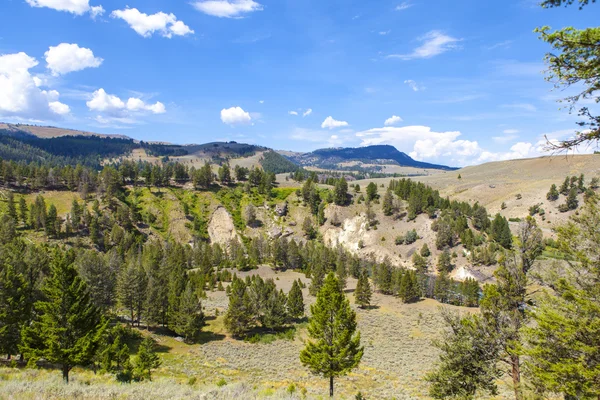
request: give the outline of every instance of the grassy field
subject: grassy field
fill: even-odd
[[[118,384],[112,376],[76,369],[72,374],[72,382],[68,386],[61,383],[59,371],[0,368],[0,399],[43,398],[86,399],[107,398],[130,399],[156,398],[175,399],[193,398],[214,399],[243,398],[326,398],[328,381],[314,376],[298,360],[306,338],[305,323],[299,326],[291,339],[263,338],[256,343],[231,339],[223,327],[223,316],[227,306],[227,298],[225,292],[211,292],[203,303],[207,317],[207,324],[202,342],[195,345],[184,344],[176,338],[142,330],[143,335],[153,335],[160,345],[162,366],[153,374],[153,382],[126,384]],[[355,307],[365,353],[359,368],[336,380],[336,398],[352,399],[359,390],[369,399],[428,399],[427,386],[422,377],[436,364],[438,351],[431,343],[444,332],[439,303],[430,300],[408,305],[393,297],[374,294],[373,309],[363,310]],[[277,286],[288,292],[292,281],[299,278],[308,283],[302,274],[290,271],[277,273],[267,266],[241,275],[257,273],[264,277],[274,277]],[[347,292],[352,301],[355,281],[349,279]],[[462,313],[476,312],[472,309],[445,306]],[[314,302],[305,288],[304,293],[307,306]],[[501,382],[501,394],[506,394],[510,389]],[[291,394],[290,386],[296,389]]]

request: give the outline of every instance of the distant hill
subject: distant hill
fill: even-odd
[[[354,161],[361,162],[367,164],[396,164],[402,166],[427,169],[456,170],[457,168],[417,161],[413,159],[405,153],[401,152],[391,145],[375,145],[366,147],[350,148],[335,148],[321,149],[308,153],[288,153],[287,157],[303,166],[313,166],[326,169],[339,169],[339,163]]]
[[[84,131],[61,128],[57,127],[20,124],[0,123],[0,131],[4,131],[4,133],[17,136],[29,135],[44,139],[68,136],[87,136],[85,137],[96,136],[106,138],[106,137],[126,139],[132,139],[126,135],[116,134],[103,134]]]

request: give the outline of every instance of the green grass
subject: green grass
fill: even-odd
[[[283,201],[287,199],[291,194],[295,193],[297,189],[295,188],[274,188],[271,193],[272,195],[272,199],[278,201]]]

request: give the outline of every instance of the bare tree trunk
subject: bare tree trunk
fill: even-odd
[[[334,394],[334,377],[332,376],[330,376],[330,397],[333,398]]]
[[[520,359],[518,355],[514,355],[510,357],[512,369],[511,373],[515,395],[515,400],[522,400],[521,382],[520,363]]]
[[[65,383],[68,384],[69,382],[69,375],[70,367],[67,365],[63,365],[62,372],[62,376]]]

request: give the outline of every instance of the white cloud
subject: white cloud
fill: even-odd
[[[402,11],[407,9],[413,6],[413,4],[408,2],[404,2],[396,6],[395,10],[398,11]]]
[[[382,31],[378,32],[380,36],[381,35],[384,36],[389,34],[390,32],[391,34],[391,30],[386,30],[388,31]]]
[[[131,97],[125,102],[116,95],[108,94],[102,87],[93,93],[90,100],[86,102],[87,107],[92,111],[102,112],[108,115],[108,117],[101,116],[106,121],[111,120],[112,122],[116,121],[126,123],[125,121],[135,121],[133,117],[137,114],[148,112],[155,114],[162,114],[167,111],[163,103],[157,102],[153,104],[149,104],[138,98]],[[98,118],[95,119],[100,122]]]
[[[88,12],[93,19],[105,12],[102,6],[90,6],[89,0],[25,0],[32,7],[40,7],[50,8],[55,10],[69,12],[78,15],[82,15]]]
[[[92,19],[96,19],[97,17],[102,16],[105,12],[104,8],[100,5],[101,6],[92,6],[89,11]]]
[[[262,5],[252,0],[209,0],[205,1],[196,1],[192,4],[197,10],[209,15],[218,17],[229,18],[241,18],[246,14],[256,11],[260,11],[264,8]]]
[[[45,57],[47,64],[47,68],[51,70],[53,76],[63,75],[70,72],[79,71],[88,68],[94,68],[98,67],[103,63],[103,58],[95,57],[91,49],[79,47],[77,44],[62,43],[57,46],[51,46],[48,51],[45,52]]]
[[[519,130],[515,129],[507,129],[502,131],[504,132],[502,133],[507,134],[514,134],[519,133]]]
[[[222,109],[220,114],[222,122],[229,125],[238,125],[247,124],[251,123],[252,119],[249,113],[244,111],[241,107],[237,106],[226,109]]]
[[[291,115],[297,116],[298,114],[298,112],[294,111],[288,111],[288,114]]]
[[[309,116],[312,112],[313,111],[310,107],[309,109],[307,109],[303,112],[302,116],[305,117]]]
[[[462,134],[458,131],[437,132],[426,126],[406,126],[404,127],[392,127],[376,128],[356,133],[356,136],[362,140],[361,146],[384,144],[389,144],[407,153],[414,159],[421,160],[443,161],[448,164],[457,165],[469,164],[473,158],[479,155],[482,151],[477,141],[457,139]]]
[[[408,79],[410,80],[405,80],[404,83],[408,85],[412,90],[416,92],[417,91],[422,90],[425,88],[421,86],[420,86],[413,80]]]
[[[260,104],[264,104],[265,101],[263,100],[259,100],[259,101]]]
[[[0,55],[0,116],[16,117],[20,118],[41,120],[48,119],[55,119],[59,116],[67,114],[71,111],[67,105],[59,102],[59,93],[55,90],[46,91],[39,88],[43,83],[42,79],[32,76],[28,70],[38,65],[38,61],[23,52],[19,53]]]
[[[385,120],[384,125],[387,126],[391,126],[403,121],[403,120],[401,117],[394,115],[393,116]]]
[[[392,54],[387,56],[387,58],[396,58],[404,60],[419,59],[423,59],[430,58],[443,53],[457,48],[456,43],[462,40],[462,39],[452,37],[436,30],[434,30],[417,39],[424,44],[414,49],[412,53],[406,54]]]
[[[53,112],[59,115],[66,115],[70,113],[70,107],[67,105],[58,101],[54,101],[49,103],[49,106],[52,111]]]
[[[135,8],[127,8],[122,10],[116,10],[111,13],[111,17],[122,19],[128,23],[133,30],[142,36],[147,38],[152,36],[155,32],[166,38],[170,38],[174,35],[179,36],[184,36],[195,32],[181,21],[178,21],[174,14],[168,14],[160,12],[150,15],[141,12]]]
[[[321,125],[321,128],[326,128],[331,129],[346,126],[350,125],[347,123],[349,122],[335,120],[332,116],[328,116],[323,122]]]
[[[537,148],[535,148],[533,144],[526,142],[518,142],[513,145],[508,152],[495,152],[483,151],[476,161],[479,163],[485,162],[498,161],[535,157],[541,155]]]

